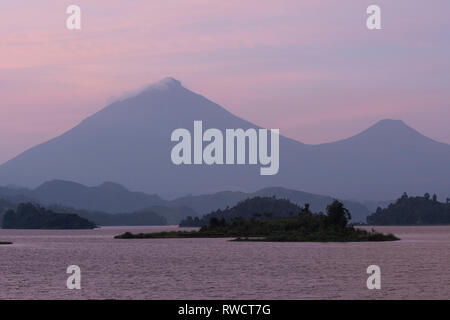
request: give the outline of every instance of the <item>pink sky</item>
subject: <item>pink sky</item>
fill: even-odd
[[[450,2],[446,0],[427,1],[409,0],[345,0],[286,1],[238,0],[219,1],[203,0],[107,0],[34,0],[1,0],[0,8],[0,163],[37,144],[64,132],[117,97],[168,76],[176,77],[188,88],[220,104],[235,114],[262,126],[280,129],[281,133],[306,143],[319,143],[337,140],[357,133],[383,118],[401,119],[428,136],[450,144],[450,40]],[[379,4],[382,10],[382,30],[370,31],[365,27],[366,9],[369,4]],[[82,8],[82,31],[66,30],[66,6],[76,4]]]

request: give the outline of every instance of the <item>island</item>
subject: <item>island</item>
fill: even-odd
[[[422,196],[410,197],[405,193],[400,198],[386,208],[377,207],[376,212],[367,217],[367,223],[370,225],[450,225],[450,200],[448,197],[445,203],[439,202],[436,195],[430,196],[429,192]]]
[[[75,214],[70,214],[56,213],[50,210],[48,210],[36,204],[30,203],[22,203],[18,205],[16,210],[9,209],[4,215],[2,225],[2,229],[93,229],[97,227],[94,223]]]
[[[390,241],[399,240],[397,236],[359,229],[350,224],[351,214],[340,201],[336,200],[327,207],[327,213],[311,213],[308,204],[301,208],[286,199],[277,199],[273,197],[256,197],[239,202],[235,207],[217,211],[207,215],[200,220],[203,225],[207,221],[207,225],[202,226],[198,231],[179,231],[155,233],[143,233],[135,234],[128,232],[114,237],[118,239],[173,238],[231,238],[235,241],[261,241],[284,242],[343,242],[366,241]]]

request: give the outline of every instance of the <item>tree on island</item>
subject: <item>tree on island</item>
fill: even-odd
[[[332,225],[343,228],[347,226],[349,221],[351,220],[351,215],[348,209],[346,209],[342,203],[337,200],[336,199],[333,203],[328,206],[327,207],[327,221]]]

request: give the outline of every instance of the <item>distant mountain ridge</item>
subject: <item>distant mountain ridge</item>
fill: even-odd
[[[149,195],[142,192],[133,192],[118,184],[108,182],[95,187],[88,187],[74,182],[55,180],[45,183],[33,190],[0,188],[0,198],[16,197],[17,198],[32,199],[44,205],[59,205],[65,207],[95,211],[114,213],[125,213],[154,212],[167,219],[169,224],[175,224],[189,215],[194,216],[206,214],[216,210],[236,205],[239,201],[255,197],[270,197],[285,198],[300,206],[309,203],[312,211],[317,212],[324,212],[326,208],[334,199],[330,197],[278,187],[267,187],[252,193],[225,191],[211,194],[186,196],[172,200],[165,200],[157,195]],[[364,206],[356,201],[342,201],[353,214],[353,221],[365,221],[365,217],[371,212]]]
[[[81,184],[67,181],[57,180],[53,180],[45,183],[38,187],[28,194],[31,197],[37,199],[44,204],[61,204],[81,209],[96,210],[115,213],[132,212],[147,207],[166,204],[166,201],[161,198],[157,195],[150,195],[140,192],[133,192],[118,184],[110,182],[106,182],[94,187],[88,187]]]
[[[0,184],[12,184],[35,188],[46,181],[58,179],[77,182],[84,185],[98,185],[106,181],[114,181],[130,189],[172,198],[191,193],[196,194],[214,193],[224,190],[252,192],[266,187],[277,186],[295,190],[306,190],[315,194],[324,194],[343,199],[374,200],[396,199],[400,193],[420,194],[431,192],[446,197],[450,189],[450,145],[440,143],[426,137],[399,120],[382,120],[358,135],[336,142],[317,145],[307,145],[280,135],[280,169],[278,174],[273,176],[259,176],[259,165],[173,165],[169,155],[174,144],[169,140],[173,130],[179,128],[192,129],[194,120],[202,120],[205,128],[215,128],[222,130],[229,128],[258,128],[258,126],[231,114],[227,110],[202,96],[184,88],[178,80],[167,78],[148,87],[136,95],[110,104],[62,135],[32,148],[0,166]]]

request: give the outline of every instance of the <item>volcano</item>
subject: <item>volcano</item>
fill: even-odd
[[[231,128],[258,129],[258,126],[236,116],[212,101],[187,89],[176,79],[166,78],[150,86],[133,96],[114,102],[84,120],[80,124],[63,134],[28,150],[0,166],[0,183],[4,185],[11,184],[34,188],[49,180],[65,180],[92,186],[111,181],[125,186],[130,189],[168,197],[232,190],[251,192],[265,187],[276,186],[345,198],[371,200],[393,199],[405,192],[413,194],[436,193],[444,197],[450,195],[450,146],[433,140],[426,137],[399,120],[383,120],[357,135],[337,142],[315,145],[309,145],[284,137],[280,130],[279,153],[279,173],[272,176],[260,176],[258,166],[250,165],[194,165],[176,166],[171,160],[172,141],[171,134],[176,128],[190,128],[195,121],[202,120],[205,127],[223,130]]]

